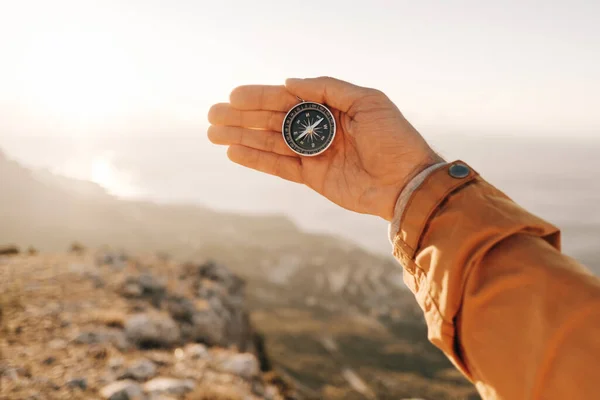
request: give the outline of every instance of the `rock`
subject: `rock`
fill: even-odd
[[[265,400],[277,399],[281,398],[279,395],[279,391],[276,386],[270,385],[269,385],[265,387],[263,395],[262,395]]]
[[[109,351],[108,345],[104,344],[93,344],[88,346],[87,352],[87,356],[98,360],[102,360],[108,357]]]
[[[226,321],[221,318],[210,309],[195,313],[192,319],[191,335],[193,340],[196,341],[205,343],[211,346],[221,345],[225,345],[225,335]]]
[[[145,354],[148,359],[158,366],[167,366],[172,364],[173,362],[172,356],[170,353],[158,352],[146,352]]]
[[[106,329],[108,330],[89,331],[85,331],[78,334],[74,341],[76,344],[104,344],[109,343],[121,350],[127,350],[130,346],[126,336],[121,330],[115,329]]]
[[[116,252],[109,251],[97,254],[96,259],[96,263],[101,266],[105,266],[106,265],[111,267],[116,270],[121,270],[125,268],[127,264],[128,258],[126,254],[122,252]]]
[[[254,355],[250,353],[237,353],[239,354],[234,354],[222,360],[219,366],[220,370],[246,379],[250,379],[259,375],[260,373],[260,367],[258,361]]]
[[[74,388],[78,388],[84,391],[87,390],[87,382],[86,378],[74,378],[67,382],[67,386]]]
[[[201,277],[206,278],[219,283],[226,288],[229,293],[236,293],[241,292],[245,284],[243,280],[237,276],[230,270],[223,265],[212,262],[207,262],[199,267],[199,273]]]
[[[143,381],[151,378],[156,375],[157,369],[156,365],[151,361],[146,359],[142,359],[135,362],[127,368],[123,374],[118,379],[133,379],[139,381]]]
[[[37,249],[34,247],[30,246],[27,250],[27,254],[31,256],[34,256],[38,254],[39,253]]]
[[[107,364],[110,370],[117,370],[121,368],[123,366],[124,362],[124,361],[123,357],[112,357],[108,360]]]
[[[17,255],[21,252],[20,251],[19,247],[15,245],[2,245],[4,246],[0,246],[0,255],[7,256]]]
[[[196,311],[196,307],[192,301],[182,296],[170,296],[167,300],[167,309],[170,314],[175,320],[187,322],[191,322],[194,315]]]
[[[140,285],[136,282],[132,282],[128,283],[127,282],[121,287],[120,292],[124,297],[129,297],[134,298],[143,296],[142,295],[143,291]]]
[[[166,287],[164,283],[158,280],[150,274],[142,274],[137,278],[137,282],[139,283],[143,290],[145,294],[164,293]]]
[[[110,384],[104,387],[100,391],[100,393],[103,398],[110,400],[138,400],[143,398],[143,393],[142,389],[140,385],[134,381],[130,380],[122,380]]]
[[[157,347],[168,347],[177,343],[180,338],[180,333],[179,328],[173,320],[168,315],[160,314],[135,314],[128,319],[125,324],[125,330],[127,338],[133,343],[142,348]]]
[[[186,356],[191,359],[205,359],[210,357],[210,355],[205,345],[194,343],[196,344],[190,344],[185,347],[184,351]]]
[[[184,380],[172,378],[162,377],[158,377],[160,378],[155,378],[149,381],[144,384],[144,391],[149,394],[153,395],[157,394],[182,395],[188,392],[193,390],[195,386],[194,381],[190,380]]]
[[[144,274],[135,277],[131,276],[127,277],[121,288],[121,293],[126,297],[144,297],[151,301],[154,306],[159,307],[166,293],[166,285],[150,274]]]

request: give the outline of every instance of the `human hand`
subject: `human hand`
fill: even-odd
[[[386,95],[379,91],[358,86],[332,78],[322,77],[307,79],[288,79],[285,86],[242,86],[234,89],[230,96],[230,103],[215,104],[209,111],[208,118],[211,125],[208,130],[208,137],[214,143],[229,146],[228,157],[236,163],[292,181],[306,185],[340,206],[356,212],[376,215],[390,221],[393,217],[395,203],[401,191],[408,182],[422,170],[442,160],[429,146]],[[297,97],[327,105],[335,116],[337,128],[336,136],[330,148],[322,154],[312,157],[302,157],[290,150],[284,142],[281,132],[283,120],[287,111],[299,102]]]

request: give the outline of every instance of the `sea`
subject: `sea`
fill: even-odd
[[[345,238],[373,252],[390,255],[391,248],[387,235],[387,223],[379,218],[350,212],[331,203],[306,187],[255,172],[229,162],[223,148],[209,143],[203,130],[181,134],[165,132],[148,135],[118,135],[40,136],[36,134],[0,136],[0,148],[12,158],[31,168],[41,168],[70,177],[94,181],[116,196],[151,200],[156,202],[196,204],[214,209],[250,214],[278,214],[287,216],[302,229],[311,232],[324,232]],[[467,162],[485,178],[531,212],[562,228],[564,251],[600,275],[600,138],[555,138],[497,135],[449,135],[428,136],[429,144],[447,160],[461,159]]]

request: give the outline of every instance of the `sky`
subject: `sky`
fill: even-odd
[[[389,250],[383,221],[345,212],[306,188],[230,164],[222,148],[211,144],[206,137],[208,108],[214,103],[226,101],[232,88],[245,84],[282,84],[287,77],[332,76],[385,91],[433,147],[448,159],[462,158],[524,205],[552,221],[582,224],[597,220],[597,180],[600,125],[600,1],[562,0],[461,1],[457,0],[282,1],[118,0],[0,0],[0,147],[21,164],[100,184],[115,196],[169,202],[191,202],[216,208],[249,212],[284,213],[306,229],[322,229],[347,236],[373,249]],[[577,228],[566,228],[572,243],[584,243]],[[570,191],[560,189],[569,182],[587,182]],[[301,202],[304,212],[296,212]]]
[[[0,0],[0,136],[14,135],[91,137],[96,136],[172,135],[174,129],[183,134],[204,134],[207,110],[213,102],[226,101],[233,87],[251,83],[281,84],[286,77],[333,76],[385,91],[413,123],[428,135],[453,132],[481,135],[575,136],[600,137],[600,1],[551,0],[547,1],[320,1],[308,2],[262,1],[54,0]]]

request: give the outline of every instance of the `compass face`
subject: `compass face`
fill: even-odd
[[[335,120],[330,110],[323,105],[312,102],[303,102],[293,107],[287,114],[284,120],[282,128],[283,137],[288,146],[295,152],[301,155],[308,156],[315,156],[325,151],[331,144],[334,138],[336,130]]]

